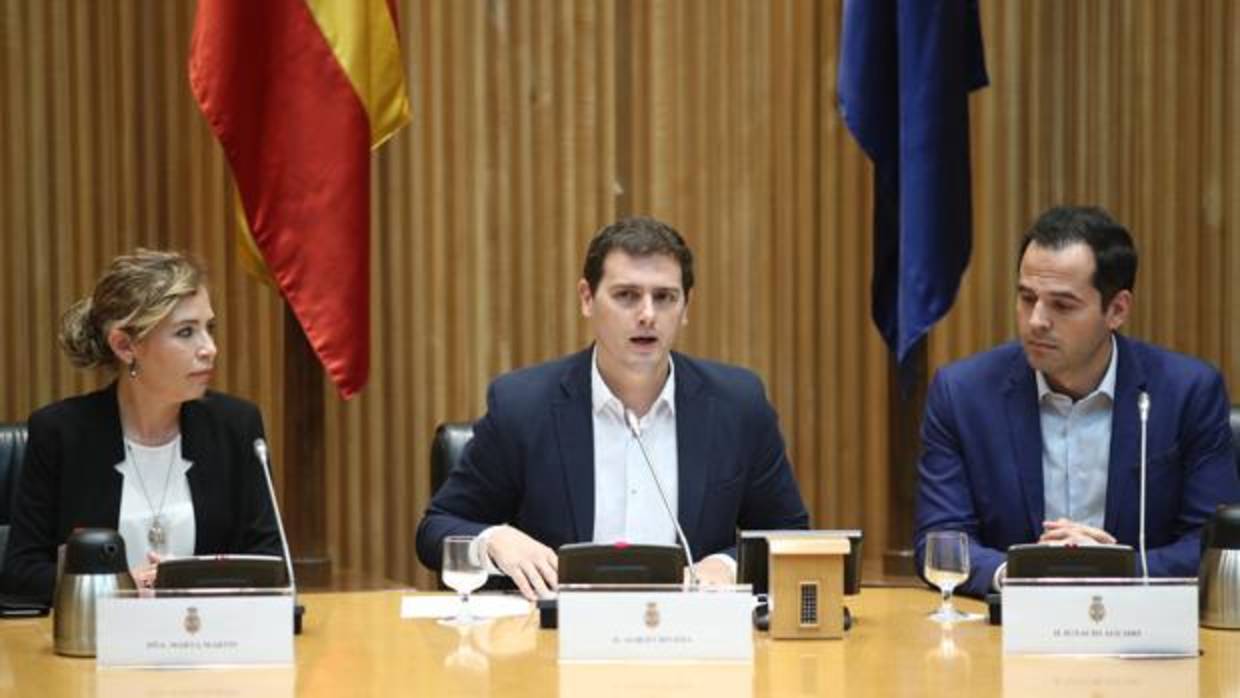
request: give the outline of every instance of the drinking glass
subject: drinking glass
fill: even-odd
[[[942,596],[942,602],[938,609],[929,615],[930,619],[943,624],[978,619],[980,615],[961,612],[952,605],[952,596],[954,589],[969,577],[969,542],[966,533],[958,531],[936,531],[927,534],[925,546],[925,578],[940,589]]]
[[[461,602],[457,615],[451,618],[440,619],[440,623],[453,626],[470,625],[480,621],[471,614],[469,603],[470,594],[486,582],[488,574],[473,536],[447,536],[443,542],[441,576],[445,585],[459,593]]]

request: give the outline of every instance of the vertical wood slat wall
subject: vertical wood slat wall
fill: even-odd
[[[258,289],[239,269],[232,252],[231,192],[226,165],[192,105],[185,78],[185,55],[193,7],[162,4],[63,2],[4,2],[0,10],[0,283],[0,420],[19,421],[40,404],[102,385],[104,377],[74,369],[57,349],[55,338],[60,313],[90,290],[93,281],[112,256],[138,246],[183,248],[208,264],[222,347],[218,384],[225,389],[255,398],[263,408],[268,425],[280,424],[281,305],[274,295]]]
[[[886,356],[869,319],[870,171],[834,110],[840,2],[803,0],[405,1],[399,4],[414,122],[379,152],[373,169],[372,384],[350,404],[328,395],[329,549],[338,566],[421,584],[431,581],[412,559],[412,533],[429,493],[427,455],[435,423],[477,417],[491,376],[576,349],[588,339],[572,293],[585,243],[597,227],[621,214],[647,212],[677,224],[696,250],[699,281],[681,347],[690,353],[747,365],[762,375],[781,418],[799,480],[817,526],[864,526],[867,558],[876,561],[887,544]],[[930,339],[931,368],[1012,336],[1015,239],[1037,211],[1057,201],[1100,202],[1131,226],[1144,255],[1131,332],[1219,364],[1235,391],[1240,373],[1240,297],[1225,281],[1239,276],[1240,146],[1231,129],[1240,115],[1240,10],[1224,0],[1179,3],[1021,0],[981,6],[992,85],[974,96],[975,248],[957,306]],[[139,244],[189,249],[210,266],[223,355],[217,386],[259,402],[271,430],[281,423],[282,308],[274,294],[246,277],[234,259],[228,169],[188,95],[184,70],[194,3],[0,0],[0,420],[19,420],[40,404],[97,386],[104,378],[73,370],[55,349],[55,320],[113,255]],[[278,459],[290,435],[273,433],[279,480],[296,476],[296,464]]]

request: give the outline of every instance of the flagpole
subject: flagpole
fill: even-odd
[[[883,555],[883,577],[888,578],[915,578],[917,573],[912,550],[917,479],[917,466],[921,450],[920,429],[928,387],[928,363],[925,334],[906,357],[905,376],[906,384],[902,386],[900,367],[892,354],[888,366],[888,411],[887,415],[889,436],[888,501],[888,548]]]
[[[327,587],[332,575],[332,563],[327,553],[326,526],[325,400],[324,371],[292,311],[284,305],[284,414],[283,425],[284,445],[283,512],[291,546],[296,578],[301,587]]]

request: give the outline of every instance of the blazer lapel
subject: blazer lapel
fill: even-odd
[[[1112,408],[1112,417],[1104,524],[1104,529],[1118,537],[1118,524],[1122,521],[1136,521],[1137,513],[1126,514],[1140,495],[1133,485],[1136,480],[1133,475],[1139,468],[1140,427],[1137,402],[1139,393],[1146,388],[1146,379],[1143,369],[1127,340],[1117,333],[1116,340],[1117,357],[1115,399]]]
[[[575,541],[589,541],[593,539],[594,508],[594,474],[593,425],[591,391],[592,348],[579,353],[570,363],[561,380],[562,395],[552,405],[560,458],[567,492],[567,504],[573,520]]]
[[[220,501],[207,495],[208,490],[217,485],[218,478],[209,477],[211,473],[218,470],[213,464],[218,462],[220,455],[217,449],[228,447],[222,443],[215,448],[210,447],[211,440],[203,417],[201,404],[196,400],[182,404],[179,417],[182,440],[182,457],[190,463],[186,476],[193,505],[196,530],[195,551],[217,549],[226,541],[206,540],[213,530],[218,530],[208,522],[211,501]],[[208,395],[202,399],[211,399]]]
[[[1012,447],[1012,453],[1024,500],[1028,523],[1035,539],[1040,535],[1045,512],[1042,464],[1042,441],[1035,374],[1026,361],[1022,351],[1014,365],[1004,396],[1005,409]]]
[[[711,447],[714,440],[712,436],[714,402],[708,392],[704,390],[701,378],[690,361],[682,355],[674,354],[676,387],[675,388],[678,473],[677,497],[678,517],[687,538],[691,541],[697,540],[703,510],[709,470],[712,459]]]
[[[114,466],[124,461],[126,457],[123,430],[120,419],[116,381],[96,393],[98,429],[84,430],[85,442],[84,453],[88,459],[93,454],[108,454],[106,469],[90,475],[101,485],[97,489],[105,499],[104,511],[119,513],[124,479]]]

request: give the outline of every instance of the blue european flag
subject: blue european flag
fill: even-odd
[[[838,81],[839,108],[845,123],[875,166],[874,248],[871,310],[877,327],[902,367],[910,350],[951,307],[970,257],[972,220],[970,178],[968,93],[988,84],[976,0],[845,0]]]

